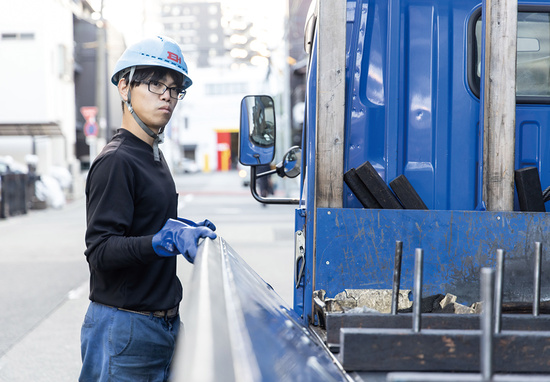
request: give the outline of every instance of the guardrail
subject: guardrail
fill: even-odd
[[[325,347],[300,323],[300,319],[275,292],[221,237],[214,240],[206,239],[199,247],[193,271],[191,283],[186,293],[182,314],[184,327],[178,340],[177,349],[172,365],[174,381],[331,381],[344,381],[348,378]]]

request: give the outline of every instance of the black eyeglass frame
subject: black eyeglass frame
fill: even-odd
[[[186,93],[186,90],[181,88],[182,87],[169,87],[165,84],[159,81],[137,81],[135,82],[140,83],[147,84],[149,92],[154,93],[152,94],[162,95],[168,90],[169,90],[169,94],[171,98],[179,100],[181,100],[185,97]],[[160,85],[164,87],[164,91],[158,92],[161,90],[152,90],[151,85],[151,84],[155,85],[156,84]],[[175,92],[176,96],[173,96]]]

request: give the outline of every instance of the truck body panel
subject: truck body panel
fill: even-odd
[[[394,263],[395,244],[397,240],[403,241],[403,258],[401,276],[401,289],[413,289],[414,252],[416,248],[424,248],[423,295],[449,293],[460,296],[462,302],[469,305],[480,300],[479,269],[494,266],[497,249],[506,248],[506,261],[504,277],[506,281],[503,292],[504,301],[533,301],[533,267],[536,241],[547,242],[550,237],[550,228],[545,213],[458,211],[386,210],[366,209],[319,209],[317,221],[317,266],[316,289],[324,289],[328,296],[334,296],[346,289],[391,289]],[[542,294],[544,301],[550,294],[550,285],[543,285]],[[543,266],[542,273],[550,273],[550,263]]]
[[[505,293],[506,300],[526,301],[532,298],[532,249],[535,241],[547,242],[547,214],[506,213],[500,215],[475,211],[484,209],[482,197],[483,133],[480,122],[479,75],[480,56],[481,4],[477,1],[436,1],[394,0],[390,1],[360,0],[347,3],[346,46],[346,84],[344,172],[369,161],[387,184],[400,175],[405,175],[430,211],[382,210],[365,210],[348,186],[344,185],[343,209],[315,210],[314,186],[317,173],[324,170],[315,168],[317,44],[313,43],[307,80],[306,107],[303,148],[305,153],[303,190],[305,225],[295,227],[306,232],[306,275],[297,286],[295,309],[308,322],[313,321],[313,291],[323,289],[329,298],[346,289],[365,288],[390,288],[396,239],[404,242],[403,287],[412,289],[412,252],[420,246],[426,250],[425,294],[455,293],[463,304],[479,300],[479,268],[494,264],[496,249],[504,249],[507,255],[506,279],[515,280]],[[516,110],[515,168],[530,166],[538,168],[542,186],[550,185],[550,147],[543,142],[548,142],[549,110],[548,86],[533,91],[533,79],[539,71],[535,66],[548,60],[548,37],[541,30],[548,31],[548,3],[540,2],[519,3],[518,39],[536,38],[540,47],[536,53],[520,47],[518,51],[518,98]],[[543,287],[543,299],[548,298],[549,288]]]

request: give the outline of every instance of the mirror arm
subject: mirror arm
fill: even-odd
[[[278,171],[276,170],[270,170],[265,172],[264,172],[256,175],[256,178],[259,178],[273,174],[274,174]],[[254,165],[253,167],[255,167]]]
[[[261,196],[257,193],[256,186],[256,181],[257,177],[262,176],[268,175],[275,172],[275,170],[268,171],[261,174],[257,175],[257,171],[256,166],[251,166],[250,177],[250,188],[252,196],[259,202],[267,204],[299,204],[300,200],[295,198],[265,198]]]

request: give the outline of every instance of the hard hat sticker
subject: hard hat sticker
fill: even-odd
[[[168,59],[172,60],[180,64],[181,64],[181,58],[175,53],[168,51]]]

